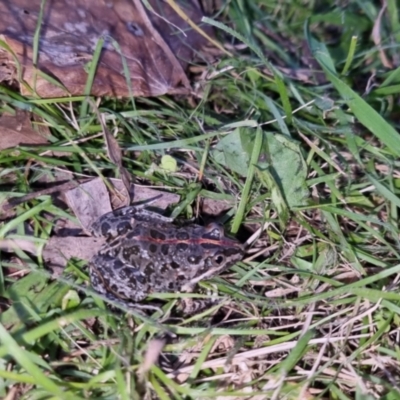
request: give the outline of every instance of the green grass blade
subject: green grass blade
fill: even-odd
[[[308,43],[316,59],[323,69],[327,77],[338,91],[355,116],[360,122],[363,125],[387,146],[388,150],[396,157],[400,157],[400,135],[385,119],[362,98],[337,76],[336,71],[332,68],[333,63],[325,46],[320,43],[308,34]]]

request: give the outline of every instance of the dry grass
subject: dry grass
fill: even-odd
[[[313,2],[225,2],[217,19],[227,25],[219,26],[220,37],[234,57],[192,66],[193,96],[186,98],[135,99],[135,109],[130,101],[102,99],[99,108],[109,130],[116,135],[123,152],[123,165],[140,185],[180,194],[181,202],[169,213],[184,219],[194,218],[203,223],[211,213],[249,247],[244,260],[214,279],[200,283],[195,294],[174,293],[150,296],[162,301],[162,309],[144,316],[133,310],[115,308],[88,289],[87,263],[73,258],[53,277],[41,252],[44,245],[66,219],[69,212],[57,197],[46,194],[13,207],[0,226],[3,248],[0,273],[0,396],[9,399],[91,398],[108,399],[391,399],[400,398],[399,334],[400,294],[398,288],[400,265],[398,217],[400,178],[398,127],[398,69],[385,69],[387,60],[396,65],[400,28],[395,1],[387,1],[388,9],[379,20],[382,43],[378,47],[376,26],[380,10],[374,2],[329,2],[313,7]],[[70,103],[31,100],[0,86],[2,110],[29,107],[51,131],[51,144],[8,149],[0,151],[1,201],[37,190],[52,182],[95,177],[97,172],[112,177],[117,169],[105,154],[101,127],[94,113],[81,120],[82,98]],[[179,312],[178,299],[214,297],[214,306],[187,317]],[[177,170],[163,171],[163,156],[168,154],[177,161]],[[238,142],[227,145],[226,138],[236,135]],[[33,256],[27,242],[38,245]],[[308,18],[308,29],[302,30]]]

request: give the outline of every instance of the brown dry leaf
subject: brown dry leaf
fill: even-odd
[[[0,250],[7,252],[14,252],[14,249],[20,249],[20,250],[34,254],[36,253],[36,248],[35,244],[31,241],[20,239],[0,239]]]
[[[195,52],[207,43],[206,39],[194,30],[169,6],[161,0],[149,0],[154,12],[147,10],[139,0],[77,0],[73,1],[59,0],[45,2],[40,38],[37,68],[33,67],[33,38],[37,25],[41,0],[3,0],[0,4],[0,33],[16,55],[22,66],[22,78],[42,97],[56,97],[83,93],[87,78],[84,68],[90,61],[99,39],[103,37],[105,40],[91,93],[98,96],[129,96],[129,90],[123,70],[121,56],[112,43],[111,38],[118,43],[128,66],[134,96],[154,96],[169,93],[188,93],[189,83],[184,68]],[[189,2],[185,7],[181,6],[188,18],[198,24],[202,17],[201,11]],[[38,75],[37,69],[43,72],[60,83],[64,88],[55,85]],[[9,66],[14,72],[8,73],[2,72],[3,76],[15,75],[15,63],[13,56],[9,53]],[[31,95],[28,88],[21,84],[21,93]],[[213,33],[207,28],[208,35]]]
[[[15,115],[4,113],[0,116],[0,150],[14,147],[20,145],[35,145],[44,144],[48,142],[46,137],[48,132],[45,128],[41,129],[34,129],[31,120],[31,114],[25,111],[17,110]]]
[[[67,237],[51,237],[47,243],[43,251],[43,258],[49,266],[55,268],[55,276],[62,274],[62,270],[71,258],[77,258],[88,261],[98,252],[105,241],[105,238],[83,237],[76,237],[71,236]]]
[[[265,292],[264,295],[265,297],[270,298],[283,298],[293,293],[299,291],[294,288],[285,288],[287,289],[281,288],[277,288],[279,289],[275,289]]]
[[[96,178],[68,191],[65,195],[66,200],[69,206],[84,228],[88,229],[93,222],[102,215],[112,210],[129,204],[127,193],[122,181],[117,179],[110,180],[109,182],[113,187],[114,192],[112,198],[113,208],[110,204],[110,200],[106,186],[101,178]],[[179,196],[177,195],[148,188],[144,188],[134,185],[135,198],[135,202],[137,202],[150,199],[162,194],[161,198],[156,200],[152,205],[159,208],[164,209],[170,205],[179,201]]]
[[[65,197],[68,204],[73,213],[79,220],[83,228],[87,230],[94,221],[100,216],[111,211],[111,208],[108,193],[106,186],[100,178],[96,178],[66,192]]]
[[[386,1],[384,1],[381,9],[379,12],[378,16],[375,21],[372,33],[372,37],[375,44],[378,47],[381,61],[383,65],[387,68],[393,68],[393,65],[386,55],[386,54],[381,44],[381,31],[382,19],[386,10],[387,6],[387,5]]]
[[[54,267],[56,272],[55,275],[57,276],[62,274],[62,270],[66,265],[70,258],[74,257],[84,260],[90,260],[100,249],[105,240],[104,238],[84,237],[74,237],[53,237],[49,239],[43,251],[43,257],[50,267]],[[0,242],[0,249],[3,251],[12,253],[16,248],[37,256],[38,248],[32,241],[20,239],[2,239]]]
[[[89,98],[88,100],[97,116],[102,128],[102,131],[106,146],[108,156],[110,159],[117,167],[126,191],[129,196],[129,204],[133,200],[132,185],[132,178],[130,174],[124,167],[122,163],[122,151],[117,140],[111,133],[107,128],[105,122],[96,105],[93,100]]]
[[[163,349],[166,344],[166,340],[163,338],[158,338],[151,340],[148,344],[146,351],[143,358],[143,361],[139,368],[138,373],[142,380],[144,380],[146,374],[150,369],[157,361]]]
[[[71,258],[77,258],[86,261],[90,261],[95,254],[99,252],[101,247],[105,242],[105,238],[84,237],[70,236],[64,237],[58,236],[54,236],[49,239],[43,251],[42,256],[46,263],[46,266],[52,270],[52,277],[55,279],[62,275],[66,266]]]
[[[10,86],[15,82],[17,78],[16,76],[16,72],[15,68],[11,67],[10,69],[10,58],[8,54],[1,48],[0,49],[0,82],[6,82],[8,86]]]
[[[162,196],[153,203],[152,202],[152,206],[163,210],[170,206],[179,202],[180,196],[176,194],[162,191],[155,189],[138,185],[134,185],[135,202],[144,201],[153,198],[162,194]],[[122,189],[122,184],[121,180],[112,180],[114,187],[120,190]],[[112,198],[113,208],[115,208],[113,199]]]
[[[204,198],[203,202],[202,203],[202,213],[205,214],[212,216],[216,216],[224,213],[232,208],[232,202],[231,202],[224,200],[217,200],[208,198]]]

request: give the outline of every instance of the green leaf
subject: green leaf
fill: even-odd
[[[212,152],[212,155],[218,163],[245,177],[248,171],[250,157],[254,143],[254,137],[255,133],[254,129],[246,128],[238,128],[226,136],[217,144]]]
[[[265,133],[263,145],[265,153],[260,156],[267,161],[258,164],[258,169],[260,177],[265,183],[272,193],[272,200],[277,210],[284,214],[287,212],[287,208],[297,207],[306,205],[309,194],[306,183],[307,171],[307,166],[301,153],[299,143],[283,135],[269,132]],[[287,218],[282,214],[283,220]]]
[[[79,305],[80,303],[80,298],[76,290],[68,290],[68,291],[62,299],[62,309],[64,310],[71,309]]]
[[[169,155],[164,155],[161,160],[160,167],[164,170],[168,172],[176,172],[178,168],[177,167],[177,160]]]

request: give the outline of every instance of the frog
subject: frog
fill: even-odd
[[[211,278],[226,270],[242,259],[244,255],[244,246],[236,239],[225,235],[223,227],[215,222],[202,226],[194,223],[178,224],[172,218],[166,217],[143,206],[126,206],[103,215],[93,223],[90,230],[92,235],[105,237],[106,241],[98,253],[94,255],[89,264],[89,274],[92,287],[99,293],[111,300],[132,308],[151,294],[162,293],[192,292],[199,281]]]

